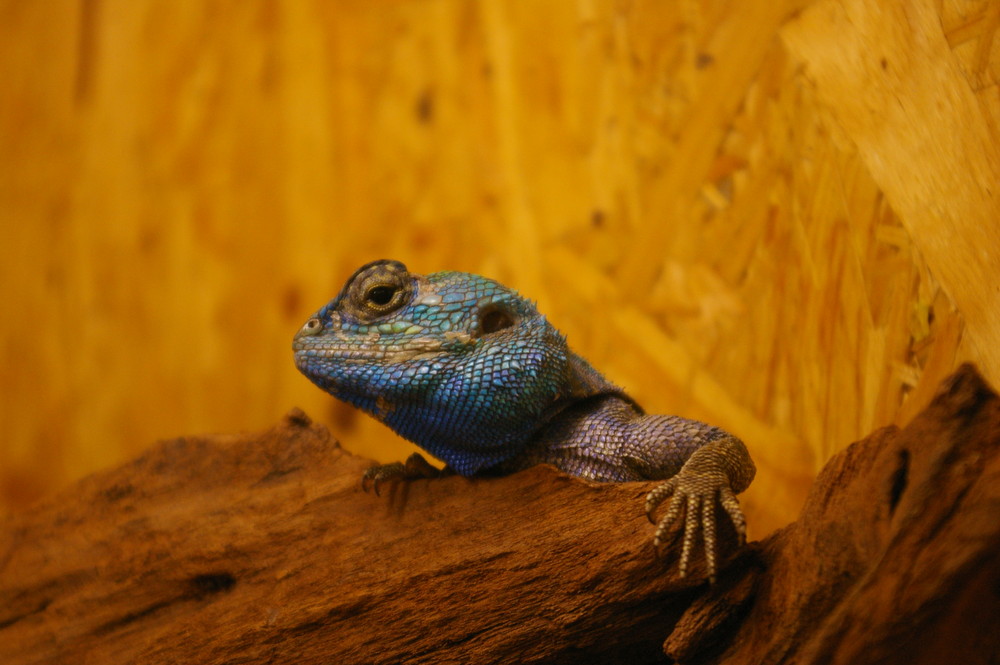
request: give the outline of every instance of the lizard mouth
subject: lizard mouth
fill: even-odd
[[[360,339],[355,335],[346,335],[342,333],[320,337],[304,337],[296,338],[293,345],[296,364],[301,368],[308,364],[310,360],[319,359],[333,360],[341,362],[380,362],[390,364],[406,362],[417,359],[432,358],[454,351],[456,343],[460,346],[471,343],[471,337],[467,334],[450,332],[441,337],[412,337],[405,341],[377,333],[371,333]]]

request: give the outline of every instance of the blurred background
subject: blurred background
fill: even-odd
[[[413,448],[378,424],[319,391],[294,369],[290,347],[293,332],[365,261],[395,257],[417,272],[457,269],[491,276],[534,298],[574,347],[649,410],[709,420],[744,437],[760,469],[745,502],[755,537],[794,518],[815,473],[832,454],[880,426],[905,423],[932,398],[937,385],[961,360],[975,361],[995,386],[1000,378],[1000,38],[1000,3],[983,0],[677,0],[380,0],[209,0],[0,0],[0,349],[0,515],[91,472],[129,460],[161,438],[268,428],[296,405],[329,427],[347,450],[382,461],[404,458]]]

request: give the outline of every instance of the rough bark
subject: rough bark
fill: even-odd
[[[883,428],[834,457],[821,471],[798,521],[746,549],[731,566],[731,587],[720,585],[698,598],[667,640],[666,648],[683,662],[710,663],[885,664],[1000,663],[1000,472],[1000,400],[968,364],[944,382],[934,402],[904,429]],[[737,629],[719,632],[715,644],[708,644],[698,621],[734,604],[732,598],[744,599],[752,586],[752,598],[744,601]]]
[[[88,479],[0,525],[0,663],[419,663],[470,662],[635,663],[665,661],[664,651],[683,663],[996,663],[1000,640],[994,633],[1000,605],[1000,406],[973,368],[964,367],[948,382],[935,402],[905,430],[883,429],[839,454],[823,469],[798,522],[740,551],[713,587],[675,578],[672,557],[655,558],[640,500],[652,484],[592,484],[540,467],[505,478],[426,480],[385,489],[381,497],[361,492],[359,477],[369,462],[342,451],[326,430],[295,411],[280,425],[262,434],[184,438],[163,443],[135,462]]]

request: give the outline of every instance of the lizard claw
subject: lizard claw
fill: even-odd
[[[372,488],[376,496],[380,496],[380,487],[383,482],[394,480],[399,480],[405,478],[405,467],[403,463],[398,462],[382,465],[375,465],[367,469],[362,477],[362,487],[363,491],[367,492]]]
[[[741,544],[745,541],[745,519],[729,483],[728,477],[723,473],[696,472],[683,468],[679,473],[650,492],[646,498],[646,515],[656,526],[653,544],[658,553],[667,542],[667,536],[675,522],[682,518],[684,524],[682,549],[679,565],[679,577],[686,577],[695,543],[696,535],[700,528],[703,537],[707,577],[714,584],[717,568],[715,507],[717,502],[722,506],[734,524]],[[670,496],[670,502],[663,516],[654,522],[653,512]]]
[[[362,478],[362,488],[366,493],[372,488],[376,496],[380,496],[380,486],[385,482],[426,478],[435,478],[441,476],[441,471],[433,466],[418,453],[412,453],[405,463],[397,462],[381,465],[375,465],[366,470]]]

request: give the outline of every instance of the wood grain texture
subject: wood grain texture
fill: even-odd
[[[782,31],[787,45],[806,64],[809,75],[815,80],[818,96],[857,145],[865,163],[939,281],[964,316],[976,356],[990,377],[1000,374],[1000,276],[1000,146],[993,140],[996,135],[948,42],[933,0],[912,0],[901,3],[873,3],[862,0],[828,0],[808,10]],[[984,19],[992,23],[995,9]]]
[[[788,35],[808,24],[811,2],[553,0],[542,3],[436,0],[175,3],[163,0],[0,1],[0,301],[0,354],[0,510],[22,505],[85,474],[136,455],[138,442],[196,431],[260,429],[295,405],[320,415],[350,450],[387,462],[414,450],[375,422],[334,403],[295,372],[288,347],[294,331],[364,260],[398,258],[419,272],[459,268],[495,277],[533,298],[578,351],[652,411],[708,419],[741,435],[758,461],[758,481],[745,500],[752,530],[759,536],[795,517],[816,471],[842,446],[881,425],[905,422],[927,405],[938,383],[964,358],[992,371],[982,350],[1000,347],[989,328],[988,281],[965,293],[946,269],[975,238],[927,251],[927,214],[915,209],[924,179],[902,177],[920,161],[906,152],[885,153],[881,172],[857,136],[875,131],[841,121],[858,103],[830,101],[837,89],[868,89],[871,61],[850,59],[833,79],[820,78],[811,63],[821,56],[789,47]],[[921,31],[940,24],[931,58],[950,58],[950,87],[974,121],[955,126],[964,114],[913,120],[931,145],[978,146],[983,155],[1000,145],[997,16],[988,0],[944,0],[922,14]],[[971,181],[940,200],[980,221],[979,238],[997,225],[968,191]],[[896,9],[872,16],[866,29],[896,49],[908,48]],[[907,136],[910,115],[892,115],[881,136]],[[820,21],[812,27],[833,60],[841,47]],[[991,263],[972,259],[960,275],[988,277]],[[879,65],[870,86],[884,96],[885,76]]]

